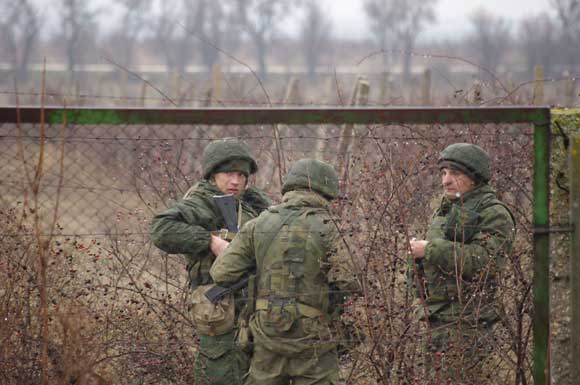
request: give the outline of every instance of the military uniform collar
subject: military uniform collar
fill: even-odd
[[[325,198],[318,194],[313,192],[300,190],[296,190],[285,193],[282,199],[283,204],[287,205],[308,206],[314,207],[329,208],[329,202]]]
[[[475,198],[479,198],[483,195],[490,194],[495,194],[495,190],[488,184],[480,184],[460,197],[452,200],[444,196],[442,200],[442,206],[449,205],[455,203],[465,202]]]
[[[216,187],[218,186],[216,186],[207,180],[202,180],[195,185],[194,189],[204,194],[211,195],[211,196],[216,195],[223,195],[223,192]]]

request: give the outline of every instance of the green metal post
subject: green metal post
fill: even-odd
[[[535,256],[533,286],[534,305],[533,324],[534,358],[533,376],[535,385],[550,385],[549,340],[549,204],[550,142],[550,121],[534,124],[534,153],[533,200],[534,248],[534,255]]]
[[[570,223],[573,228],[571,240],[571,318],[571,345],[572,353],[571,378],[580,379],[580,338],[580,137],[574,137],[571,142],[570,165]]]

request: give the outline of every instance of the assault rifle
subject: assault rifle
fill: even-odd
[[[233,285],[229,287],[224,287],[216,285],[213,286],[204,293],[208,300],[214,304],[218,302],[227,295],[247,286],[250,279],[251,275],[248,275],[238,281]]]

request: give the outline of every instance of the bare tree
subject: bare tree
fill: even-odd
[[[330,22],[326,17],[323,11],[320,3],[314,0],[310,0],[306,5],[305,10],[305,17],[301,25],[300,35],[301,39],[301,45],[303,48],[308,73],[311,78],[313,77],[321,56],[328,48],[330,44],[329,38],[331,26]]]
[[[406,82],[410,79],[410,75],[412,62],[412,56],[417,38],[427,24],[434,22],[435,18],[433,8],[437,0],[367,0],[365,3],[365,9],[367,16],[371,22],[371,29],[382,50],[388,49],[389,34],[395,40],[400,41],[401,47],[395,47],[403,50],[403,76]]]
[[[149,13],[152,7],[152,0],[115,0],[115,2],[121,9],[121,19],[115,32],[113,32],[110,44],[113,48],[115,53],[115,60],[127,67],[132,66],[134,59],[136,46],[141,35],[146,30]]]
[[[552,0],[552,4],[554,5],[557,15],[559,22],[560,20],[563,43],[566,47],[564,55],[566,56],[566,64],[573,68],[579,58],[580,54],[580,0]]]
[[[0,38],[4,51],[5,57],[9,58],[15,77],[19,81],[25,81],[27,76],[29,62],[34,48],[38,41],[38,36],[40,28],[40,23],[38,13],[29,0],[0,0],[0,8],[2,11],[0,14]]]
[[[187,66],[192,60],[197,40],[195,35],[200,35],[206,5],[206,1],[200,1],[182,0],[178,2],[159,1],[159,5],[160,9],[157,18],[153,23],[153,30],[155,46],[163,55],[167,66],[171,71],[175,71],[179,73],[184,73]]]
[[[281,22],[296,2],[289,0],[237,0],[238,10],[241,24],[245,32],[249,35],[255,46],[257,55],[260,76],[264,79],[267,73],[266,59],[273,37],[276,32],[276,28]]]
[[[390,0],[366,0],[364,4],[364,10],[369,22],[370,31],[377,43],[380,50],[386,53],[381,55],[383,67],[388,65],[390,56],[386,54],[387,50],[394,48],[395,34],[394,25],[397,14],[397,10],[395,8],[397,2]]]
[[[501,62],[510,42],[510,25],[502,18],[494,15],[480,8],[471,15],[470,19],[473,29],[472,42],[471,46],[475,51],[479,64],[488,71],[494,72]]]
[[[95,44],[96,34],[98,27],[96,20],[99,10],[89,8],[88,2],[81,0],[60,0],[61,7],[58,13],[61,18],[61,33],[64,41],[67,61],[67,68],[69,72],[73,72],[77,64],[84,61],[87,54]]]
[[[422,31],[426,24],[434,22],[435,18],[433,8],[437,0],[399,0],[399,14],[396,20],[395,25],[397,36],[402,42],[405,54],[403,57],[403,76],[406,81],[410,80],[411,65],[417,37]]]
[[[202,24],[199,32],[203,39],[199,44],[202,59],[209,73],[212,69],[213,65],[218,61],[219,56],[219,52],[216,48],[221,49],[224,42],[224,35],[230,20],[227,17],[226,10],[223,3],[211,0],[201,0],[202,5],[200,11],[204,13],[200,19]]]
[[[528,17],[522,20],[520,26],[519,33],[522,46],[526,59],[528,72],[532,73],[535,65],[543,65],[546,72],[550,72],[555,63],[557,57],[556,52],[558,41],[557,28],[553,19],[548,13],[542,13],[537,15]]]
[[[233,2],[229,1],[199,0],[203,4],[200,8],[202,15],[200,18],[201,22],[198,33],[200,34],[199,47],[203,62],[209,72],[211,72],[213,65],[219,60],[220,50],[231,51],[239,45],[240,37],[240,24],[237,19],[237,10],[236,6]]]

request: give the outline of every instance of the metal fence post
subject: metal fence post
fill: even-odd
[[[534,265],[533,292],[534,300],[533,329],[534,351],[534,361],[533,376],[535,385],[546,385],[550,383],[549,342],[549,203],[550,145],[551,128],[549,118],[547,122],[534,122],[534,160],[533,193],[534,254],[535,258]]]
[[[570,159],[570,223],[573,228],[571,240],[571,269],[570,273],[571,279],[571,343],[572,355],[571,378],[580,378],[580,344],[580,136],[576,136],[571,140]]]

